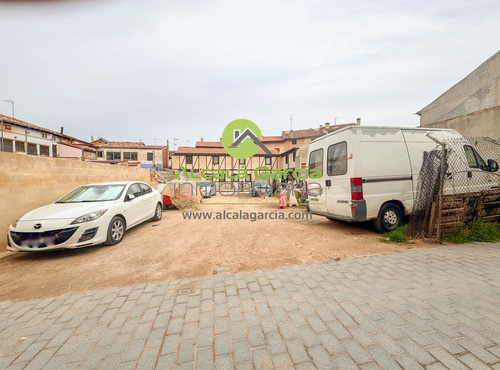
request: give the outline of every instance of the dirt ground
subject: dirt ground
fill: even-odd
[[[161,222],[147,222],[128,231],[122,243],[114,246],[98,246],[81,249],[34,253],[14,253],[5,251],[0,254],[0,301],[19,301],[79,292],[163,281],[203,277],[214,275],[274,268],[285,265],[321,263],[372,255],[401,252],[407,249],[432,246],[421,242],[410,244],[383,243],[380,236],[369,225],[351,224],[329,220],[323,217],[313,215],[312,220],[226,220],[185,220],[180,210],[165,210]],[[277,199],[225,197],[219,195],[208,200],[198,207],[198,211],[227,212],[273,212],[277,210]],[[303,208],[289,207],[278,212],[306,212]],[[219,202],[231,203],[242,202],[249,204],[212,204]]]

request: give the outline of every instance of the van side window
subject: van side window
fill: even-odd
[[[472,146],[468,145],[464,145],[464,149],[466,158],[469,166],[471,168],[479,168],[483,170],[484,170],[488,167],[487,166],[484,161],[479,154]]]
[[[319,150],[312,151],[310,154],[309,161],[309,165],[310,169],[319,169],[321,172],[323,169],[323,149],[317,149]]]
[[[347,173],[347,142],[342,142],[337,144],[332,145],[328,148],[327,155],[327,171],[328,175],[332,176],[339,175],[343,175]]]

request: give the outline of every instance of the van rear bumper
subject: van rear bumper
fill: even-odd
[[[323,216],[329,218],[350,222],[365,222],[367,213],[366,205],[366,201],[364,200],[355,200],[351,201],[351,205],[352,217],[347,217],[338,215],[325,212],[321,212],[310,210],[312,214]]]
[[[352,212],[352,220],[356,222],[362,222],[366,221],[367,213],[366,202],[363,198],[362,200],[352,200],[352,204],[351,208]]]

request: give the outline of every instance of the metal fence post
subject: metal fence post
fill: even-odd
[[[439,183],[438,205],[437,226],[437,234],[436,238],[438,243],[442,243],[442,232],[441,232],[443,204],[444,182],[445,173],[446,165],[446,144],[433,137],[429,134],[425,135],[437,143],[442,147],[441,159],[441,163]]]

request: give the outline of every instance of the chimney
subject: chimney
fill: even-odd
[[[91,142],[94,142],[94,137],[92,134],[91,138]]]
[[[64,134],[64,127],[61,127],[60,132],[62,134]]]
[[[361,123],[361,118],[357,118],[356,121],[356,125],[358,125],[358,127]]]
[[[327,130],[330,126],[330,123],[326,122],[328,123],[325,123],[325,127]]]
[[[202,139],[199,141],[203,142],[204,140],[204,138],[200,138]]]

